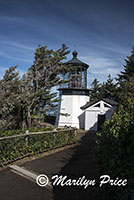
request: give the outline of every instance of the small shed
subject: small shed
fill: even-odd
[[[101,99],[101,100],[94,102],[93,101],[89,102],[88,102],[83,106],[81,108],[83,111],[83,113],[78,117],[79,119],[80,128],[86,130],[91,130],[96,131],[100,130],[101,125],[105,122],[105,121],[110,119],[113,113],[114,107],[118,105],[119,104],[115,101],[110,99]]]

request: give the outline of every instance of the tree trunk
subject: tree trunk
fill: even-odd
[[[31,116],[30,107],[28,105],[27,112],[27,127],[30,128],[31,128]]]

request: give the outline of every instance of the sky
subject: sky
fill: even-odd
[[[125,65],[124,59],[131,54],[132,48],[134,45],[134,1],[130,0],[68,0],[66,1],[60,0],[0,0],[0,77],[1,79],[6,69],[12,66],[18,65],[17,69],[21,75],[26,72],[28,68],[32,65],[34,58],[34,53],[39,44],[48,46],[49,49],[59,49],[64,42],[67,45],[72,53],[75,46],[78,53],[78,59],[89,64],[88,75],[88,86],[96,78],[101,82],[106,81],[108,74],[111,74],[114,79],[120,71],[123,71],[123,65]],[[66,61],[72,58],[71,53],[67,57]]]

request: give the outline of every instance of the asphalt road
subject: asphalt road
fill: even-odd
[[[24,168],[37,174],[44,174],[48,176],[50,180],[52,176],[57,174],[62,175],[66,175],[71,178],[77,178],[84,175],[90,178],[96,178],[97,174],[96,165],[96,161],[94,160],[92,151],[95,144],[95,133],[86,133],[79,142],[79,145],[75,147],[66,149],[59,152],[54,153],[47,156],[30,161],[20,165],[20,167]],[[85,198],[83,199],[95,199],[94,196],[96,193],[95,188],[91,188],[87,190],[77,187],[54,187],[52,191],[44,187],[41,187],[36,184],[36,181],[32,181],[13,172],[9,166],[8,168],[0,172],[0,199],[5,200],[60,200],[64,199],[75,200],[82,200],[84,194]],[[79,134],[79,138],[81,137]]]
[[[49,200],[51,196],[50,192],[48,192],[46,188],[42,188],[40,187],[35,183],[31,182],[31,181],[24,178],[10,171],[12,170],[8,169],[7,170],[0,172],[0,199],[3,200]]]

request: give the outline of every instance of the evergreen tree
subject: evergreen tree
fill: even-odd
[[[118,73],[118,77],[117,79],[119,87],[118,86],[118,91],[119,101],[122,102],[127,98],[130,97],[134,96],[134,47],[133,49],[130,56],[129,57],[128,55],[126,60],[125,58],[126,64],[124,67],[124,71],[119,74]]]
[[[31,83],[33,90],[31,94],[35,96],[32,99],[33,105],[31,105],[31,110],[29,110],[29,116],[32,114],[45,117],[43,116],[48,112],[54,111],[57,105],[56,102],[58,102],[57,95],[57,93],[53,92],[52,88],[62,83],[61,77],[60,74],[62,74],[68,71],[68,68],[62,64],[62,60],[66,58],[66,56],[69,52],[67,46],[63,44],[61,48],[56,51],[52,50],[48,50],[46,46],[40,46],[36,49],[35,56],[34,64],[29,68],[28,73],[28,77],[30,77]],[[31,124],[30,119],[29,122]]]
[[[101,85],[100,90],[100,97],[103,98],[107,98],[115,100],[117,100],[117,84],[113,82],[114,80],[111,76],[110,74],[109,74],[107,79],[106,82]]]
[[[130,56],[127,56],[127,59],[125,59],[126,65],[124,67],[124,71],[121,71],[121,74],[118,74],[118,78],[117,79],[119,82],[120,83],[129,79],[129,77],[133,76],[134,74],[134,46]]]
[[[101,84],[99,84],[99,82],[96,78],[91,85],[90,94],[90,100],[93,101],[97,101],[103,98],[107,98],[115,100],[117,100],[117,84],[114,83],[113,80],[114,82],[113,77],[112,79],[110,74],[109,74],[106,82],[104,82]]]
[[[18,97],[20,93],[20,83],[19,74],[20,73],[16,72],[16,66],[12,67],[11,67],[7,70],[6,71],[4,76],[2,80],[0,80],[0,128],[2,129],[9,128],[7,129],[16,128],[19,126],[20,115],[19,111],[20,109],[20,105],[18,102]]]
[[[124,102],[125,99],[132,98],[134,97],[134,75],[132,76],[131,76],[127,79],[129,80],[123,81],[125,82],[120,83],[119,91],[118,94],[119,100],[121,103]]]
[[[90,94],[90,101],[96,101],[100,99],[100,84],[98,80],[97,79],[93,79],[95,80],[91,83]]]
[[[36,50],[35,55],[35,59],[33,65],[29,68],[27,74],[26,72],[21,79],[18,74],[20,73],[16,72],[16,66],[10,68],[6,71],[2,80],[0,80],[0,128],[6,129],[21,128],[31,127],[31,120],[33,115],[41,117],[45,117],[46,112],[54,111],[57,105],[56,102],[58,102],[57,93],[53,92],[53,88],[62,82],[61,78],[61,74],[67,73],[68,68],[62,64],[62,60],[65,59],[67,54],[69,53],[67,45],[62,45],[61,49],[55,50],[50,50],[45,46],[39,46]]]

